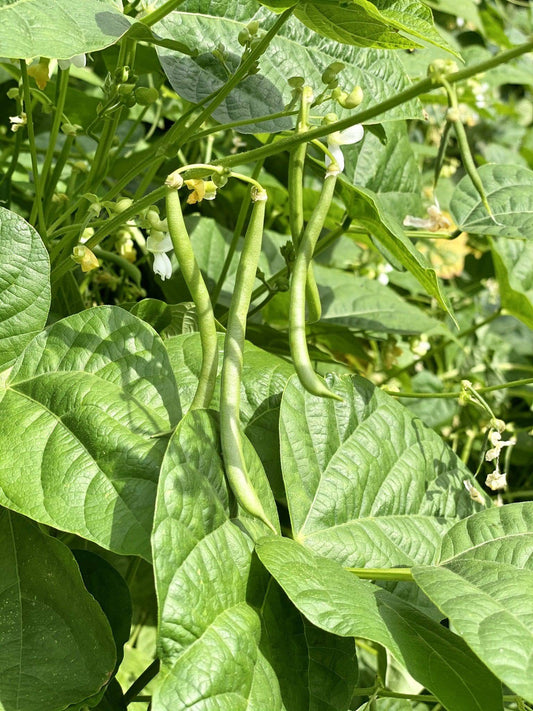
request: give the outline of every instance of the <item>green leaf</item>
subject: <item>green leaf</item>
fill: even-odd
[[[480,512],[457,523],[449,530],[443,540],[440,557],[440,563],[445,565],[454,560],[488,560],[511,564],[520,569],[527,569],[533,571],[533,504],[529,502],[511,504]]]
[[[529,701],[533,700],[533,602],[530,592],[533,584],[533,504],[528,502],[480,512],[452,527],[443,539],[440,565],[433,567],[417,567],[412,570],[417,582],[450,620],[456,630],[479,657],[512,690]]]
[[[67,59],[75,55],[99,50],[115,43],[130,27],[131,19],[123,15],[117,2],[113,0],[84,0],[80,3],[69,0],[26,0],[22,1],[0,0],[0,43],[2,55],[9,58],[44,57]]]
[[[303,76],[307,84],[311,85],[317,95],[324,89],[320,74],[334,61],[340,61],[346,66],[339,76],[341,84],[348,87],[360,85],[364,92],[363,109],[393,96],[410,86],[410,81],[400,62],[378,50],[343,45],[331,40],[326,40],[304,26],[295,18],[290,18],[262,56],[260,62],[260,75],[267,82],[262,86],[281,95],[283,104],[291,102],[292,90],[286,80],[292,76]],[[181,84],[175,87],[178,93],[191,101],[197,102],[206,97],[213,80],[205,76],[201,63],[207,61],[206,55],[222,43],[232,56],[239,47],[238,35],[253,18],[259,20],[263,29],[271,25],[274,18],[254,0],[246,0],[236,3],[228,3],[224,0],[189,0],[155,26],[158,34],[166,38],[187,37],[190,44],[198,48],[199,53],[204,56],[202,60],[181,56],[164,49],[159,50],[162,63],[165,70],[171,65],[181,78]],[[258,111],[262,105],[265,111],[249,116],[253,106],[245,94],[246,102],[240,105],[233,97],[239,96],[237,88],[213,114],[214,118],[222,122],[230,120],[256,118],[269,109],[264,97],[254,99]],[[417,99],[401,105],[379,116],[379,121],[421,117],[421,107]],[[351,115],[351,111],[340,108],[336,102],[323,103],[324,113],[335,110],[340,118]],[[256,130],[268,131],[262,122]],[[395,33],[396,42],[399,35]]]
[[[470,651],[462,640],[415,608],[368,582],[360,580],[333,561],[316,555],[290,539],[270,537],[257,542],[256,549],[261,560],[301,612],[317,626],[339,635],[363,637],[386,647],[407,669],[414,678],[432,691],[449,711],[502,711],[501,685]]]
[[[501,238],[491,240],[491,248],[494,265],[499,288],[502,308],[526,324],[529,328],[533,328],[533,241],[511,240]]]
[[[57,711],[91,696],[108,682],[115,664],[115,646],[107,620],[98,604],[85,588],[77,565],[69,549],[58,540],[42,533],[37,524],[3,509],[0,513],[1,584],[0,597],[0,624],[2,628],[2,644],[0,648],[0,707],[5,711]]]
[[[245,434],[256,450],[267,473],[276,498],[284,498],[279,449],[279,409],[282,391],[288,379],[294,372],[292,366],[280,358],[246,342],[244,352],[244,360],[241,385],[240,417]],[[195,333],[170,338],[165,342],[178,387],[180,400],[184,409],[189,409],[197,386],[201,363],[201,344],[199,334]],[[219,382],[224,350],[224,335],[219,333],[219,365],[217,377],[217,385],[210,408],[219,409]]]
[[[407,269],[417,280],[429,295],[433,296],[444,310],[453,317],[450,306],[434,269],[430,267],[424,257],[406,236],[401,225],[388,209],[384,199],[379,195],[366,188],[359,188],[340,178],[341,193],[349,214],[355,222],[369,229],[370,233],[384,250],[386,258],[390,255]]]
[[[87,550],[72,550],[82,576],[85,587],[98,602],[110,625],[116,648],[116,656],[117,660],[115,670],[119,667],[124,655],[123,647],[129,639],[132,619],[132,605],[128,585],[116,569],[99,555]]]
[[[371,190],[379,194],[382,201],[386,203],[388,210],[400,223],[408,213],[414,215],[421,212],[421,177],[419,162],[414,153],[409,139],[405,122],[396,121],[384,124],[386,139],[384,143],[370,131],[366,131],[362,142],[349,149],[345,149],[346,159],[344,173],[352,184]]]
[[[304,617],[304,628],[308,651],[308,677],[310,701],[308,709],[312,711],[337,711],[348,707],[350,702],[357,682],[358,672],[356,649],[353,640],[333,635],[311,624]]]
[[[450,204],[450,212],[455,223],[463,230],[476,234],[488,234],[496,237],[518,237],[529,238],[533,236],[533,171],[520,166],[509,165],[486,164],[477,169],[496,222],[491,217],[482,203],[478,193],[469,177],[465,176],[455,188]]]
[[[329,376],[328,385],[343,398],[343,403],[315,397],[306,392],[293,375],[284,391],[280,415],[281,461],[294,537],[320,555],[332,558],[345,567],[360,568],[409,567],[416,563],[436,562],[443,533],[453,523],[479,509],[471,500],[463,485],[463,480],[471,480],[471,475],[463,464],[437,434],[425,426],[397,401],[362,378]],[[416,589],[408,583],[396,583],[394,588],[397,593],[424,606],[424,601],[416,599]]]
[[[412,36],[456,54],[434,27],[431,9],[416,0],[377,0],[373,3],[366,0],[354,0],[351,4],[338,0],[312,0],[308,2],[301,2],[296,6],[295,16],[316,32],[337,42],[390,49],[421,47],[412,40],[402,37],[398,31]]]
[[[159,608],[159,654],[161,662],[160,684],[153,698],[153,711],[179,711],[183,709],[205,709],[209,699],[222,711],[265,711],[280,711],[284,708],[275,674],[259,647],[261,624],[260,615],[246,602],[252,560],[251,539],[229,520],[231,498],[226,485],[219,447],[218,427],[214,415],[197,409],[185,416],[170,441],[161,470],[153,533],[153,557]],[[267,484],[257,480],[258,470],[251,469],[251,476],[270,516],[275,514],[275,506],[271,497],[267,499]],[[240,512],[241,523],[263,535],[267,528],[260,522],[253,522]],[[251,462],[250,448],[246,446],[245,454]]]
[[[23,350],[29,341],[44,328],[50,304],[49,260],[47,251],[38,233],[24,220],[14,213],[4,208],[0,208],[0,370],[10,365]]]
[[[340,324],[359,331],[412,334],[417,333],[447,332],[446,328],[439,322],[409,303],[389,287],[371,279],[354,275],[342,270],[317,266],[315,268],[315,275],[321,298],[323,312],[320,323]]]
[[[34,339],[16,363],[0,394],[0,416],[5,424],[0,430],[0,503],[43,523],[80,535],[116,552],[150,557],[149,539],[158,474],[165,446],[163,439],[151,439],[152,435],[168,430],[180,418],[179,399],[166,351],[157,334],[147,325],[118,307],[98,307],[59,321]]]

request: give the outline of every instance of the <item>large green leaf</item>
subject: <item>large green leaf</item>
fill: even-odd
[[[503,309],[525,323],[529,328],[533,328],[533,241],[517,240],[510,240],[503,238],[491,239],[491,250],[500,292],[501,304]]]
[[[322,267],[317,265],[315,269],[317,283],[319,287],[323,311],[321,322],[339,324],[358,330],[392,333],[420,333],[447,332],[446,328],[438,321],[409,303],[390,288],[379,281],[357,276],[343,270]]]
[[[251,539],[229,520],[231,498],[226,486],[220,451],[218,427],[214,415],[197,409],[183,418],[171,440],[162,467],[153,530],[153,557],[159,608],[159,653],[161,660],[161,682],[153,701],[154,711],[179,711],[183,709],[206,709],[216,696],[217,709],[231,711],[245,710],[283,709],[278,682],[270,665],[260,650],[261,621],[259,615],[247,602],[247,590],[252,562]],[[258,469],[250,471],[269,516],[276,516],[273,500],[267,500],[266,481],[257,481]],[[256,531],[266,533],[266,526],[256,521]],[[246,527],[252,524],[249,517],[241,517]]]
[[[4,509],[0,511],[0,547],[2,554],[0,561],[0,625],[2,629],[2,643],[0,647],[0,708],[4,711],[57,711],[71,704],[85,700],[104,686],[113,671],[116,657],[115,646],[108,622],[98,604],[85,588],[76,562],[68,548],[58,540],[44,534],[34,522]]]
[[[470,178],[466,175],[456,186],[450,204],[450,211],[456,224],[463,230],[477,234],[487,234],[499,237],[518,237],[529,238],[533,237],[533,171],[520,166],[510,165],[485,164],[478,169],[479,176],[484,187],[488,202],[494,215],[494,220],[487,212]]]
[[[349,3],[338,0],[311,0],[298,3],[295,12],[295,16],[316,32],[335,41],[354,45],[377,47],[384,49],[402,49],[419,46],[412,39],[408,39],[397,33],[399,31],[440,47],[453,51],[434,27],[431,10],[424,4],[415,0],[377,0],[373,3],[366,0],[353,0]]]
[[[414,215],[421,212],[421,175],[418,160],[415,155],[409,139],[405,122],[396,121],[384,123],[385,141],[380,140],[373,132],[366,131],[362,142],[354,146],[349,150],[345,148],[346,158],[344,173],[353,184],[374,191],[386,204],[388,209],[401,224],[407,213]]]
[[[515,504],[480,512],[456,524],[443,538],[440,566],[413,568],[413,574],[418,584],[450,620],[454,628],[493,672],[514,691],[528,700],[533,702],[533,600],[531,593],[533,582],[533,503]]]
[[[0,431],[0,504],[60,529],[76,533],[114,551],[150,557],[149,541],[158,474],[166,442],[151,436],[172,427],[180,416],[179,399],[166,351],[157,334],[147,325],[118,307],[98,307],[59,321],[34,339],[15,364],[0,393],[0,416],[4,424]]]
[[[323,38],[308,29],[295,18],[290,18],[272,42],[260,61],[260,73],[263,83],[259,88],[281,98],[284,105],[290,102],[292,91],[286,80],[292,76],[303,76],[306,82],[312,86],[317,94],[324,88],[320,75],[334,60],[346,65],[339,77],[341,84],[349,88],[359,84],[364,90],[362,109],[395,95],[410,85],[407,75],[399,62],[377,50],[344,45]],[[172,75],[179,77],[180,83],[174,87],[178,93],[193,102],[200,101],[212,90],[218,80],[212,75],[221,72],[206,55],[222,43],[233,58],[239,47],[238,34],[251,19],[258,19],[264,28],[273,22],[272,14],[260,6],[256,0],[228,3],[224,0],[188,0],[156,26],[158,34],[171,39],[187,37],[187,42],[197,47],[200,54],[197,58],[184,57],[163,48],[158,49],[164,70],[172,81]],[[245,80],[212,115],[219,121],[248,120],[268,113],[271,100],[264,96],[249,97]],[[403,118],[419,118],[421,114],[419,101],[411,101],[380,115],[379,121]],[[351,113],[335,104],[323,104],[324,113],[333,109],[342,117]],[[261,124],[256,128],[248,126],[247,130],[280,130],[281,123]]]
[[[114,0],[84,0],[78,3],[71,0],[0,0],[0,43],[2,56],[12,58],[40,57],[39,56],[67,59],[75,55],[102,49],[116,42],[130,27],[131,19],[122,14],[119,3]]]
[[[386,205],[386,198],[381,196],[366,188],[360,188],[351,184],[346,180],[341,178],[340,182],[341,194],[345,202],[348,212],[354,221],[369,229],[371,235],[383,249],[386,257],[397,261],[407,269],[417,280],[429,295],[433,296],[444,310],[451,314],[449,303],[434,269],[430,267],[425,258],[405,235],[402,225]]]
[[[240,414],[244,432],[258,453],[277,498],[283,497],[283,489],[279,449],[279,409],[282,391],[288,379],[294,372],[292,366],[280,358],[246,342],[245,346],[241,388],[241,401]],[[195,333],[170,338],[165,342],[178,387],[181,402],[185,410],[189,407],[197,387],[202,355],[199,334]],[[217,378],[219,379],[222,365],[224,345],[224,335],[219,333],[219,367]],[[210,406],[216,410],[219,406],[219,386],[218,383]]]
[[[344,566],[356,568],[384,568],[436,562],[443,533],[453,523],[479,509],[471,500],[463,485],[472,475],[440,437],[391,397],[360,377],[329,378],[329,384],[344,402],[314,397],[305,391],[294,375],[283,393],[280,415],[281,460],[294,537],[319,554],[332,558]],[[419,603],[414,586],[399,582],[395,592]]]
[[[39,235],[27,222],[17,215],[4,208],[0,208],[0,370],[10,365],[34,336],[41,331],[45,324],[50,304],[49,260],[46,249]]]
[[[301,612],[317,626],[339,635],[363,637],[386,647],[407,669],[414,678],[433,692],[449,711],[502,711],[501,685],[470,651],[461,639],[410,605],[368,582],[360,580],[333,561],[314,554],[308,549],[289,539],[271,537],[257,542],[256,549],[261,560]]]

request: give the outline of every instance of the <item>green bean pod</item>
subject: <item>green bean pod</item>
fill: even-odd
[[[255,200],[245,237],[243,249],[237,270],[233,296],[229,310],[224,347],[224,357],[221,378],[220,413],[221,447],[228,481],[238,502],[247,512],[261,520],[276,533],[276,529],[267,516],[260,500],[250,480],[243,452],[240,416],[240,393],[247,317],[259,258],[261,250],[266,200],[266,192],[257,191],[253,199]]]
[[[166,194],[166,207],[168,227],[175,254],[185,281],[195,305],[196,309],[202,348],[202,362],[198,385],[190,409],[207,408],[211,401],[215,387],[218,363],[218,345],[215,319],[208,291],[194,254],[191,243],[184,221],[178,191],[168,186]]]
[[[307,348],[305,311],[306,305],[306,286],[308,270],[311,262],[316,244],[329,210],[333,196],[336,182],[336,174],[326,176],[319,199],[303,234],[298,250],[292,274],[290,293],[289,320],[289,337],[291,353],[297,374],[303,386],[311,393],[318,396],[342,400],[339,396],[331,391],[313,369]]]
[[[304,170],[307,148],[307,143],[301,143],[291,151],[289,158],[288,175],[289,209],[289,223],[294,250],[297,250],[301,239],[304,227],[303,206],[303,184]],[[321,304],[318,289],[314,275],[312,264],[309,264],[306,287],[306,297],[309,322],[315,322],[321,319]],[[301,103],[297,128],[297,133],[304,133],[308,128],[308,112],[313,96],[311,88],[306,86],[302,91]]]

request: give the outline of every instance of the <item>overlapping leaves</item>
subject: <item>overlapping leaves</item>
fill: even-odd
[[[114,551],[150,557],[149,541],[158,473],[166,442],[151,436],[169,429],[180,417],[179,400],[167,355],[161,340],[149,326],[117,307],[101,307],[78,314],[58,322],[37,336],[15,364],[0,394],[0,416],[4,424],[0,431],[0,504],[62,530],[74,532]]]

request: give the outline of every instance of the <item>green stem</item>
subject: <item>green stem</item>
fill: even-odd
[[[293,269],[290,292],[289,317],[289,338],[291,354],[297,374],[304,388],[316,396],[332,398],[338,400],[342,399],[330,390],[316,373],[313,368],[307,347],[305,311],[306,303],[306,287],[308,271],[314,252],[317,241],[324,224],[334,193],[336,181],[336,176],[332,175],[325,178],[321,194],[301,239]]]
[[[461,396],[462,392],[458,391],[442,393],[437,393],[411,392],[407,393],[388,390],[385,388],[386,392],[390,395],[403,398],[430,399],[456,399]],[[505,389],[515,388],[520,386],[533,384],[533,378],[526,378],[502,384],[471,389],[474,394],[482,394]]]
[[[167,0],[167,2],[163,3],[160,7],[154,10],[138,20],[149,28],[154,25],[182,4],[183,4],[184,0]]]
[[[355,574],[358,578],[372,580],[395,581],[414,581],[410,568],[371,569],[373,568],[346,568],[344,569]]]
[[[148,207],[165,197],[167,189],[166,186],[161,186],[134,203],[128,208],[119,214],[108,220],[103,224],[87,242],[86,246],[90,249],[97,245],[107,236],[111,234],[146,207]],[[76,266],[68,256],[64,261],[60,262],[52,272],[51,280],[54,285],[64,274]]]
[[[250,69],[253,65],[266,50],[277,33],[293,13],[294,8],[289,8],[282,13],[273,25],[257,44],[247,55],[243,60],[235,72],[219,91],[216,96],[192,123],[188,126],[180,137],[180,147],[193,135],[206,119],[210,117],[215,109],[224,101],[231,92],[247,75]]]
[[[177,259],[186,284],[196,307],[202,350],[202,364],[197,387],[190,409],[208,408],[214,392],[216,381],[218,361],[218,345],[216,324],[209,293],[195,257],[183,217],[178,190],[168,187],[166,195],[166,209],[169,232]]]
[[[453,112],[451,118],[449,111],[447,119],[454,127],[461,156],[463,165],[475,188],[485,208],[492,219],[496,222],[488,201],[482,182],[473,159],[463,123],[460,119],[459,113],[459,109],[455,87],[451,86],[444,77],[441,81],[447,93],[449,104]]]
[[[51,167],[57,139],[61,124],[68,86],[69,74],[69,69],[63,70],[58,68],[58,87],[57,98],[54,115],[49,137],[47,149],[41,174],[41,192],[46,195],[46,184]]]
[[[102,249],[98,245],[93,248],[94,253],[97,257],[109,262],[116,264],[119,268],[123,270],[126,275],[140,288],[141,284],[142,274],[138,267],[117,253]]]
[[[159,672],[160,664],[159,659],[156,659],[146,668],[124,694],[123,701],[125,706],[129,705],[148,684]]]
[[[376,105],[326,126],[320,126],[312,129],[304,135],[295,135],[281,139],[271,146],[266,146],[219,159],[215,163],[225,167],[230,167],[269,157],[284,150],[290,150],[301,143],[326,136],[335,131],[341,131],[358,123],[364,123],[383,113],[417,97],[424,93],[434,91],[442,86],[438,79],[426,78]],[[510,50],[502,52],[488,60],[484,61],[448,75],[446,79],[450,84],[454,84],[486,71],[521,55],[533,50],[533,39]]]
[[[35,224],[35,218],[38,217],[39,231],[43,239],[46,239],[46,227],[43,209],[43,204],[41,186],[37,156],[33,118],[32,101],[27,70],[27,66],[25,60],[20,60],[21,75],[23,90],[25,112],[27,117],[27,124],[28,138],[31,156],[32,170],[35,193],[35,199],[29,222]]]
[[[184,143],[186,143],[192,140],[200,140],[213,134],[240,127],[274,120],[287,117],[294,116],[297,112],[294,110],[285,110],[273,114],[241,120],[223,124],[218,124],[195,134]]]
[[[266,193],[262,191],[254,196],[254,203],[235,280],[234,293],[230,308],[224,346],[224,355],[221,378],[220,415],[221,446],[227,478],[235,497],[244,510],[262,521],[277,535],[276,529],[266,514],[260,499],[250,480],[242,445],[242,429],[240,421],[240,395],[247,316],[259,257],[261,250],[266,198]]]

